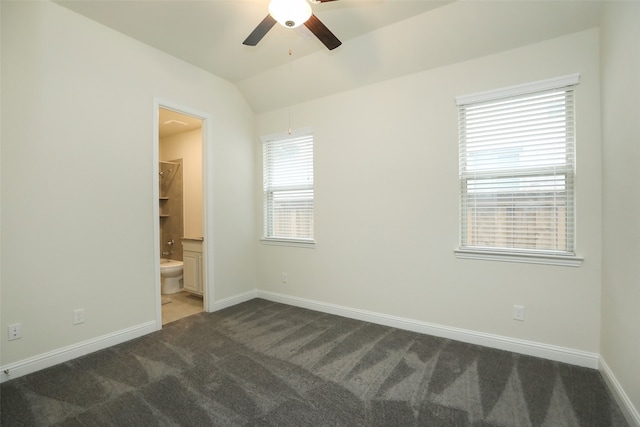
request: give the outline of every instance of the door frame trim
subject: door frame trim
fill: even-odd
[[[214,264],[213,239],[213,175],[211,168],[213,164],[212,141],[212,124],[213,120],[210,114],[161,98],[154,98],[153,103],[153,186],[154,260],[154,293],[156,297],[155,305],[156,309],[156,329],[160,330],[162,326],[162,308],[160,288],[161,284],[160,275],[160,252],[159,187],[158,175],[159,171],[159,108],[170,110],[202,120],[202,157],[203,237],[203,307],[206,312],[212,311],[210,307],[213,303],[215,290],[213,268]]]

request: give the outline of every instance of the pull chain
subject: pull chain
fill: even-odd
[[[292,107],[291,102],[292,104],[291,95],[291,89],[290,91],[288,115],[288,134],[291,135],[292,133]],[[288,51],[289,57],[289,70],[291,75],[291,79],[293,78],[292,61],[292,50],[290,47]]]

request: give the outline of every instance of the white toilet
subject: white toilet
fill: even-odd
[[[173,294],[181,291],[183,278],[183,261],[180,261],[163,258],[160,261],[161,287],[161,294]]]

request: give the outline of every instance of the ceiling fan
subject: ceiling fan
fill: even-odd
[[[269,13],[257,27],[252,32],[243,43],[244,45],[255,46],[277,22],[286,27],[291,28],[295,28],[301,25],[305,25],[329,50],[333,50],[342,44],[338,38],[312,13],[312,9],[307,0],[271,0],[269,7]],[[308,0],[313,3],[322,3],[336,0]]]

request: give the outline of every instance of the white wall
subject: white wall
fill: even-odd
[[[599,352],[600,328],[601,228],[601,163],[598,31],[594,29],[509,51],[403,77],[291,107],[294,128],[312,126],[315,139],[316,249],[306,249],[263,245],[259,249],[259,278],[265,291],[394,316],[595,353]],[[577,202],[577,229],[578,253],[586,259],[580,268],[455,259],[453,251],[458,242],[458,146],[456,96],[575,73],[581,73],[581,81],[576,90],[578,147]],[[288,128],[288,109],[259,114],[258,131],[264,135]],[[511,320],[514,303],[526,306],[525,322]],[[289,284],[280,283],[281,272],[288,272]],[[262,166],[256,161],[256,174]]]
[[[156,310],[156,282],[154,240],[154,194],[153,129],[155,96],[212,116],[212,144],[207,161],[212,172],[208,185],[212,222],[209,238],[215,242],[206,267],[215,283],[214,302],[256,288],[255,220],[253,162],[254,115],[232,84],[102,26],[51,2],[1,2],[2,70],[2,157],[1,328],[4,332],[9,323],[22,322],[23,339],[8,342],[6,333],[0,334],[2,366],[154,321]],[[86,308],[86,323],[72,326],[72,309]]]
[[[203,192],[202,181],[203,177],[202,162],[202,129],[197,129],[192,131],[171,135],[160,139],[159,150],[159,159],[168,161],[176,159],[183,159],[183,193],[184,215],[184,236],[194,238],[203,237]]]
[[[601,168],[598,30],[593,30],[416,74],[292,107],[293,127],[314,127],[316,145],[316,250],[256,245],[260,220],[260,164],[251,111],[231,84],[94,23],[50,2],[0,2],[2,47],[1,218],[0,332],[10,323],[22,322],[24,338],[10,342],[1,334],[0,362],[3,366],[148,322],[155,316],[153,197],[153,100],[155,96],[212,115],[213,147],[208,147],[210,218],[214,251],[207,263],[215,284],[214,302],[258,288],[273,292],[439,324],[599,353],[634,407],[640,408],[640,379],[635,365],[640,356],[636,327],[639,323],[640,202],[633,177],[638,177],[638,123],[633,94],[639,92],[639,3],[607,3],[602,30],[603,172]],[[459,260],[454,257],[458,223],[457,142],[455,96],[576,72],[583,76],[576,95],[578,114],[578,252],[586,258],[583,267],[576,268]],[[259,135],[287,129],[289,110],[277,110],[259,115]],[[84,306],[88,320],[81,326],[71,326],[71,310]],[[527,319],[522,323],[511,320],[512,304],[526,305]],[[280,272],[289,273],[289,284],[280,284]]]
[[[640,109],[637,104],[640,91],[640,50],[637,45],[640,38],[640,2],[607,2],[603,16],[602,37],[603,183],[604,188],[602,321],[601,350],[602,357],[635,407],[635,421],[640,426],[640,371],[637,366],[640,359],[640,342],[638,331],[640,320],[640,194],[638,186],[640,179]]]

